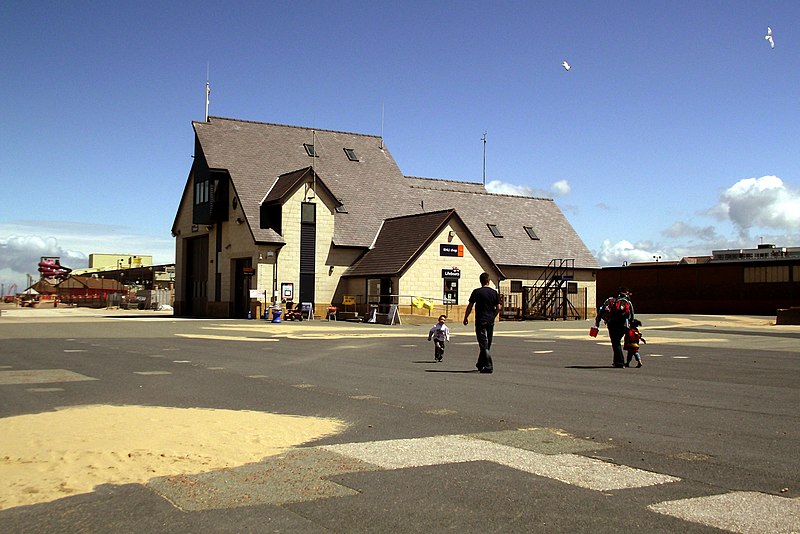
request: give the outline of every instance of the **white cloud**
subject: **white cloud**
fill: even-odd
[[[777,176],[764,176],[760,178],[742,179],[721,193],[716,206],[697,215],[702,218],[712,216],[719,222],[715,224],[697,223],[693,221],[675,221],[660,232],[663,239],[656,242],[625,239],[617,240],[605,239],[596,254],[601,266],[616,266],[628,263],[653,261],[653,256],[661,256],[661,261],[676,260],[689,256],[708,256],[714,250],[748,248],[754,248],[758,243],[758,239],[781,246],[800,246],[800,192],[788,186]],[[597,204],[596,208],[604,210],[609,206]],[[754,237],[749,233],[758,228],[758,234]],[[636,226],[630,229],[636,232]]]
[[[571,191],[571,186],[567,180],[559,180],[552,184],[551,190],[554,196],[564,196],[568,195]]]
[[[721,194],[720,202],[708,212],[719,220],[729,220],[739,229],[740,235],[746,236],[751,228],[769,228],[795,232],[800,231],[800,192],[790,189],[778,176],[763,176],[759,178],[749,178],[740,180]]]
[[[491,180],[486,185],[487,192],[498,194],[502,194],[515,196],[542,197],[548,198],[552,196],[567,196],[571,191],[571,186],[567,180],[560,180],[553,183],[550,187],[550,191],[548,191],[523,185],[512,184],[498,180]]]
[[[634,245],[630,241],[624,240],[614,243],[609,240],[604,240],[598,253],[598,261],[603,266],[618,266],[624,263],[643,262],[654,261],[654,256],[661,256],[660,259],[667,260],[669,255],[661,250],[650,249],[651,243],[641,243]]]
[[[715,227],[710,225],[702,227],[692,225],[682,221],[674,222],[669,228],[662,231],[662,235],[671,238],[695,238],[706,242],[719,239]]]
[[[165,237],[144,235],[133,231],[129,228],[117,225],[88,224],[65,221],[16,221],[0,224],[0,282],[7,288],[16,283],[18,292],[26,288],[28,273],[38,279],[38,263],[42,256],[60,257],[62,265],[74,269],[88,266],[88,255],[95,253],[151,255],[155,264],[174,263],[174,241],[170,238],[167,229]]]

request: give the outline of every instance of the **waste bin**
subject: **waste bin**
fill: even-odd
[[[272,323],[280,323],[282,322],[281,318],[282,312],[281,308],[273,308],[272,313]]]

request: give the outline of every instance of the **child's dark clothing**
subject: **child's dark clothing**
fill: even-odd
[[[442,361],[445,349],[445,344],[449,339],[449,328],[444,323],[437,323],[430,329],[428,338],[429,342],[432,338],[434,342],[435,352],[434,356],[437,362]]]

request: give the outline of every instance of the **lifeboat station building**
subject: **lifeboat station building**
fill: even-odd
[[[404,176],[380,136],[211,117],[206,122],[194,122],[195,156],[171,230],[176,240],[175,307],[176,315],[243,318],[270,308],[300,306],[309,317],[324,317],[335,309],[341,315],[367,317],[371,312],[436,315],[443,313],[461,317],[481,272],[489,272],[493,286],[502,294],[506,317],[577,318],[593,314],[598,263],[552,199],[492,194],[480,183]]]

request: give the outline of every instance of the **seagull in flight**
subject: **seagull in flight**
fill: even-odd
[[[774,40],[772,34],[772,30],[768,25],[767,34],[765,37],[765,41],[766,39],[769,43],[772,49],[774,49],[775,45],[774,44]]]
[[[564,60],[561,65],[566,71],[569,71],[571,69],[571,65],[565,60]]]

